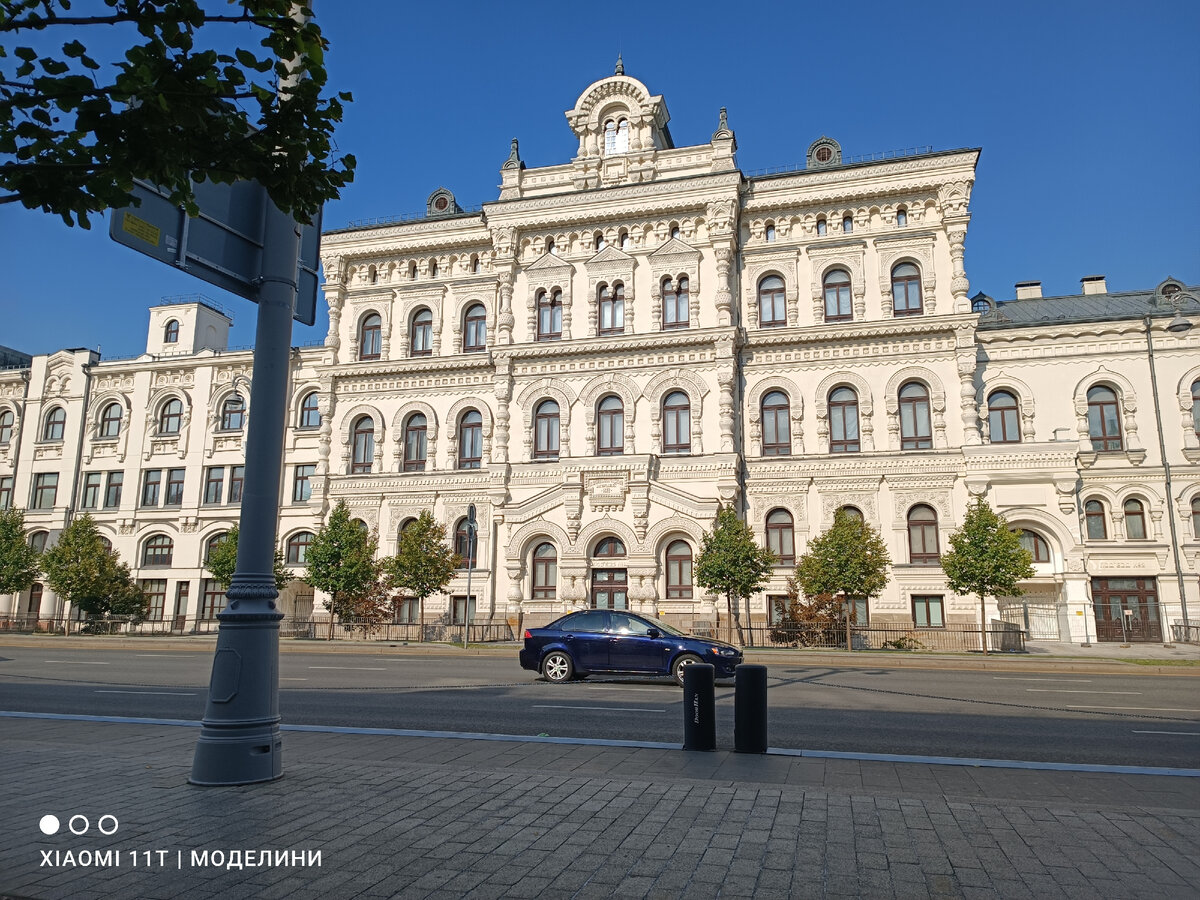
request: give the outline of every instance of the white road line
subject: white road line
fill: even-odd
[[[616,712],[633,712],[654,713],[663,714],[666,710],[656,709],[634,708],[597,707],[585,706],[555,705],[534,705],[530,708],[537,709],[565,709]]]
[[[1200,732],[1185,732],[1163,731],[1139,730],[1135,730],[1131,733],[1138,734],[1176,735],[1191,736],[1200,736]]]
[[[1091,679],[1063,679],[1023,677],[994,676],[992,680],[1019,681],[1032,681],[1046,683],[1091,683]]]
[[[664,692],[679,693],[678,689],[665,687],[660,688],[652,687],[625,687],[621,685],[598,685],[585,685],[586,688],[593,690],[608,691],[637,692],[651,692],[660,693]]]
[[[44,663],[67,664],[94,665],[108,665],[111,663],[105,662],[95,662],[71,660],[44,660]]]
[[[142,658],[195,658],[195,655],[162,654],[136,654],[137,657]]]
[[[386,667],[354,667],[332,666],[309,666],[308,669],[333,670],[373,671],[386,671]]]
[[[307,681],[309,678],[299,677],[281,677],[280,681],[281,680]]]
[[[94,693],[109,694],[157,695],[164,696],[196,696],[196,692],[169,692],[147,691],[104,690],[95,690]]]
[[[1067,688],[1026,688],[1025,690],[1031,694],[1124,694],[1139,697],[1141,696],[1141,691],[1078,691]]]
[[[1194,713],[1200,713],[1200,709],[1170,708],[1121,707],[1100,706],[1090,705],[1066,705],[1066,708],[1113,710],[1138,711],[1164,711]]]

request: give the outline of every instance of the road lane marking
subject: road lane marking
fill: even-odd
[[[1143,692],[1125,691],[1110,691],[1090,690],[1068,689],[1026,689],[1027,692],[1063,693],[1086,694],[1125,695],[1141,695]]]
[[[136,654],[137,657],[142,658],[195,658],[195,655],[162,654]]]
[[[96,665],[108,665],[111,663],[105,662],[77,661],[76,660],[44,660],[44,663],[67,664]]]
[[[1021,681],[1032,681],[1046,683],[1091,683],[1092,679],[1063,679],[1023,677],[994,676],[992,680]]]
[[[1067,688],[1026,688],[1025,690],[1031,694],[1123,694],[1141,697],[1141,691],[1080,691]]]
[[[537,709],[566,709],[579,710],[633,712],[654,713],[663,714],[665,710],[657,709],[635,708],[596,707],[586,706],[556,705],[534,705],[530,708]]]
[[[1168,708],[1121,707],[1116,707],[1089,705],[1065,705],[1066,708],[1089,709],[1112,710],[1143,711],[1166,711],[1192,713],[1200,713],[1200,709]]]
[[[104,690],[95,690],[94,693],[109,694],[157,695],[162,696],[196,696],[196,692],[171,692],[149,691]]]
[[[591,690],[610,691],[618,690],[624,692],[653,692],[660,693],[665,692],[678,693],[678,688],[662,687],[625,687],[621,685],[603,685],[597,684],[583,686]]]
[[[309,666],[308,669],[333,670],[373,671],[386,671],[386,667],[356,667],[334,666]]]
[[[1135,730],[1131,733],[1138,734],[1176,735],[1189,736],[1200,736],[1200,732],[1186,732],[1164,731],[1140,730]]]
[[[307,681],[309,679],[304,677],[281,677],[280,681],[281,680]]]

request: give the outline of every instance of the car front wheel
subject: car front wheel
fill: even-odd
[[[691,654],[684,654],[677,658],[672,667],[672,675],[677,684],[682,687],[684,679],[684,669],[689,666],[702,662],[700,658]]]
[[[542,668],[543,677],[550,683],[562,683],[571,679],[574,668],[570,657],[562,651],[553,651],[543,659]]]

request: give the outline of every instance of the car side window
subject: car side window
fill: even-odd
[[[649,634],[650,626],[640,620],[633,617],[619,613],[610,613],[610,631],[619,634],[624,634],[640,636],[645,636]]]
[[[583,612],[571,617],[562,623],[561,630],[571,632],[596,633],[605,631],[607,624],[607,614],[602,611],[592,611],[590,612]]]

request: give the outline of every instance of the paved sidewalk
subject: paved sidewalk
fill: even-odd
[[[284,735],[285,778],[275,783],[239,788],[199,788],[186,785],[196,728],[9,719],[0,721],[0,801],[6,811],[0,848],[0,895],[35,898],[384,898],[814,897],[1181,898],[1200,896],[1200,779],[997,769],[537,743],[288,732]],[[288,851],[288,866],[215,867],[213,851],[235,851]],[[122,850],[120,866],[96,866],[95,851]],[[293,865],[292,852],[321,851],[321,865]],[[58,834],[43,836],[37,823],[47,813],[62,820]],[[96,833],[101,815],[116,816],[120,828],[108,838]],[[76,837],[67,831],[73,814],[89,818],[89,833]],[[193,865],[192,851],[208,852],[208,865]],[[88,866],[79,865],[81,850],[91,850]]]

